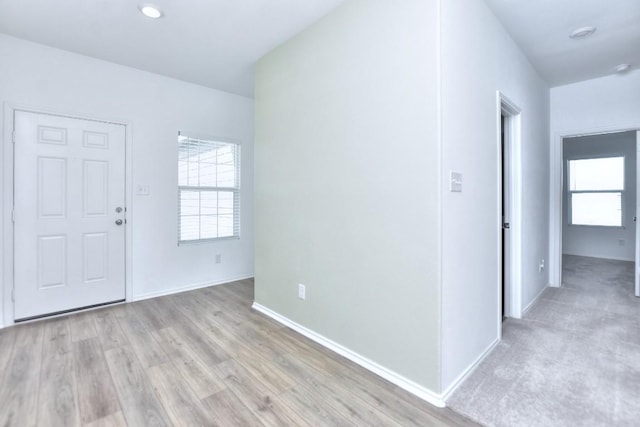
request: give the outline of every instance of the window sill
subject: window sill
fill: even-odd
[[[569,227],[575,227],[580,228],[584,227],[591,228],[597,228],[616,229],[625,229],[628,227],[624,226],[619,226],[599,225],[579,224],[568,224]]]
[[[230,236],[228,237],[212,238],[206,239],[192,240],[178,241],[178,246],[189,245],[194,245],[212,243],[223,241],[236,240],[240,240],[240,236]]]

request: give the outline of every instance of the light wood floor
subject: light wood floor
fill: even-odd
[[[201,426],[446,426],[476,425],[452,411],[433,407],[326,349],[250,309],[253,298],[253,282],[249,280],[209,288],[0,329],[0,426],[7,426]]]

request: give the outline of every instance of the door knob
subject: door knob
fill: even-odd
[[[121,213],[123,210],[123,208],[121,207],[116,207],[115,210],[116,213]]]
[[[116,225],[121,226],[123,224],[123,220],[121,219],[117,219],[115,222]]]

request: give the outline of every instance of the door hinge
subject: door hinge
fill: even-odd
[[[16,133],[14,130],[12,133],[12,143],[15,144],[16,142]]]
[[[506,222],[507,223],[503,223],[503,228],[506,229],[510,229],[510,223]]]
[[[13,209],[11,214],[12,222],[15,223],[15,212]]]

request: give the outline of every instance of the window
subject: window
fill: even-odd
[[[179,188],[179,243],[234,237],[239,237],[240,213],[240,146],[236,143],[207,138],[199,138],[179,132],[178,184]]]
[[[573,225],[614,226],[623,226],[624,186],[624,157],[608,157],[602,158],[568,160],[568,184],[570,214],[569,223]]]

